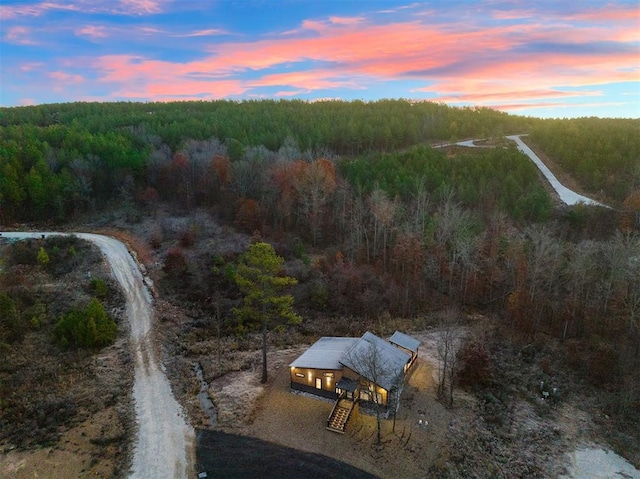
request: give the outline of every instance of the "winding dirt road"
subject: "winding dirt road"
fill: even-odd
[[[518,149],[527,156],[537,167],[545,177],[562,202],[568,205],[573,205],[581,203],[609,208],[608,206],[580,194],[570,189],[561,183],[546,165],[524,142],[521,137],[528,135],[511,135],[504,137],[516,143]],[[477,145],[476,142],[482,140],[478,139],[476,140],[466,140],[453,143],[446,143],[432,146],[435,148],[443,148],[453,146],[458,146],[474,148],[493,148],[493,146]]]
[[[114,238],[94,234],[78,233],[77,237],[90,241],[98,246],[106,259],[115,278],[121,286],[126,298],[126,311],[130,326],[130,343],[134,360],[134,382],[133,395],[135,403],[137,434],[134,445],[134,453],[130,477],[137,479],[180,479],[189,477],[193,468],[193,461],[195,438],[193,429],[187,422],[182,409],[173,395],[153,340],[152,329],[153,308],[152,300],[139,268],[123,244]],[[64,233],[15,233],[3,232],[2,237],[11,239],[39,238],[44,236],[59,235]]]
[[[561,201],[568,205],[574,205],[580,203],[605,207],[607,206],[592,199],[582,195],[564,186],[538,156],[522,141],[521,137],[526,135],[513,135],[505,137],[515,142],[518,149],[530,158],[542,173],[558,195]]]

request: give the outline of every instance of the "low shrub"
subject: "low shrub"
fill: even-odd
[[[103,279],[97,278],[91,278],[89,287],[91,291],[95,297],[100,298],[106,298],[108,292],[108,288],[107,284]]]
[[[117,332],[117,324],[107,314],[102,304],[97,298],[93,298],[89,303],[85,309],[73,309],[61,317],[56,325],[55,332],[56,339],[60,345],[66,348],[72,348],[85,347],[89,348],[98,347],[102,347],[111,344],[115,341]]]
[[[492,363],[490,354],[481,342],[469,341],[458,351],[459,368],[457,373],[458,385],[471,389],[477,389],[485,387],[489,384],[492,376]]]

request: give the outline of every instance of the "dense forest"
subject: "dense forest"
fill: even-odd
[[[189,185],[189,206],[207,206],[217,199],[213,190],[220,188],[221,169],[233,167],[234,175],[229,175],[239,196],[251,196],[252,180],[277,161],[349,158],[362,158],[342,170],[351,184],[370,190],[375,182],[389,195],[407,196],[423,179],[430,190],[455,183],[461,202],[486,204],[490,191],[502,183],[493,175],[511,166],[514,160],[495,152],[488,159],[456,160],[457,165],[446,165],[445,157],[426,150],[425,144],[527,132],[579,180],[588,193],[604,191],[619,206],[639,189],[638,159],[640,128],[638,121],[593,119],[567,120],[543,120],[513,116],[485,108],[455,108],[427,102],[413,103],[401,100],[385,100],[371,103],[330,101],[313,103],[298,101],[233,101],[158,103],[76,103],[0,109],[0,221],[25,221],[62,220],[125,200],[139,200],[147,186],[159,190],[162,173],[170,175],[182,168],[181,176],[199,177],[198,185]],[[541,219],[540,213],[526,212],[536,205],[513,206],[512,195],[523,193],[534,203],[543,201],[538,190],[526,180],[534,170],[523,160],[493,200],[511,209],[511,215]],[[373,160],[380,167],[404,165],[393,177],[374,177],[371,171],[365,179],[356,171]],[[413,152],[394,156],[411,147]]]
[[[278,158],[307,160],[334,155],[359,155],[371,151],[391,151],[429,141],[494,135],[521,130],[532,122],[527,119],[510,117],[492,110],[456,109],[429,103],[413,104],[405,101],[355,102],[248,101],[244,102],[217,101],[212,102],[162,103],[81,103],[0,109],[0,142],[2,182],[0,186],[0,211],[4,220],[45,220],[54,217],[62,220],[80,212],[103,207],[113,200],[147,186],[158,187],[152,176],[171,162],[180,163],[180,153],[186,153],[190,169],[211,170],[211,157],[221,155],[236,163],[234,168],[263,167],[278,154]]]
[[[631,418],[640,396],[640,178],[640,121],[607,119],[543,120],[509,115],[488,109],[454,108],[435,103],[386,100],[376,102],[228,101],[169,103],[76,103],[0,109],[0,223],[5,227],[18,222],[61,223],[81,220],[118,208],[134,223],[144,215],[160,217],[165,207],[190,217],[203,208],[243,233],[259,235],[278,245],[279,252],[306,265],[295,294],[307,317],[344,316],[369,318],[392,315],[410,317],[453,305],[497,314],[514,338],[529,342],[551,337],[566,343],[568,362],[593,383],[615,391],[610,407]],[[530,134],[530,140],[578,182],[585,192],[605,195],[613,209],[558,205],[533,164],[502,137],[507,134]],[[198,228],[195,224],[183,233],[182,242],[167,254],[165,272],[196,303],[206,304],[212,290],[224,286],[224,263],[234,258],[221,258],[212,250],[206,258],[212,268],[203,268],[187,251]],[[433,147],[467,138],[489,138],[494,148]]]

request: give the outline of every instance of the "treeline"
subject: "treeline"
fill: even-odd
[[[210,152],[246,166],[234,166],[235,172],[255,166],[253,161],[275,156],[309,161],[316,158],[364,157],[368,160],[384,152],[389,156],[376,160],[377,164],[394,163],[393,153],[420,144],[471,138],[489,137],[532,130],[532,137],[553,155],[572,155],[580,165],[567,167],[589,188],[604,188],[612,197],[622,201],[638,186],[635,169],[638,147],[638,122],[633,120],[542,120],[508,115],[490,109],[455,108],[427,102],[414,103],[402,100],[383,100],[369,103],[332,101],[312,103],[300,101],[256,101],[236,102],[221,100],[212,102],[146,103],[76,103],[0,109],[0,222],[22,221],[65,220],[77,214],[103,208],[117,201],[132,202],[146,190],[159,166],[185,150],[191,158],[196,152],[200,163],[213,161]],[[475,178],[457,186],[460,199],[467,204],[484,202],[498,183],[490,170],[482,172],[482,163],[502,162],[495,173],[502,173],[505,159],[497,160],[495,151],[489,160],[470,161],[460,157],[450,163],[457,172],[447,174],[461,184],[471,175]],[[526,218],[528,205],[515,207],[512,196],[525,190],[530,202],[542,202],[542,195],[523,184],[520,173],[513,173],[505,188],[512,192],[496,200],[512,210],[509,214]],[[408,176],[416,169],[410,164],[394,177],[375,178],[386,193],[406,195],[416,187]],[[437,188],[442,183],[440,171],[426,171],[418,173]],[[361,181],[353,170],[367,163],[359,162],[343,170],[351,180]],[[444,159],[430,152],[430,163],[439,168]],[[211,152],[202,150],[201,142],[218,142]],[[423,149],[413,151],[413,156],[426,155]],[[400,154],[400,161],[413,162]]]
[[[581,118],[577,119],[547,120],[533,125],[529,138],[537,144],[566,171],[570,173],[585,190],[593,194],[603,193],[616,204],[620,205],[635,192],[640,191],[640,120],[624,119]]]
[[[29,124],[40,127],[58,125],[99,134],[127,132],[146,143],[158,146],[164,143],[174,151],[178,150],[186,139],[203,140],[214,137],[234,146],[229,151],[238,153],[240,147],[261,145],[272,151],[277,151],[288,137],[292,137],[303,150],[327,148],[338,154],[360,154],[366,151],[392,150],[431,140],[447,140],[474,137],[501,136],[506,133],[527,130],[538,120],[510,115],[487,108],[456,108],[429,102],[411,102],[404,100],[382,100],[374,102],[350,101],[321,101],[312,103],[298,100],[266,100],[237,102],[225,100],[207,102],[135,103],[84,103],[54,104],[0,109],[0,127]]]
[[[337,155],[360,155],[366,152],[391,151],[428,141],[495,135],[527,128],[533,120],[511,116],[488,109],[459,109],[431,103],[412,103],[400,100],[385,100],[371,103],[330,101],[326,102],[279,101],[152,103],[76,103],[0,109],[0,222],[22,221],[65,220],[80,213],[103,208],[117,201],[131,201],[145,189],[158,164],[202,141],[217,140],[216,154],[226,157],[233,162],[249,161],[275,151],[288,158],[307,159]],[[197,158],[201,162],[213,160],[209,158]]]

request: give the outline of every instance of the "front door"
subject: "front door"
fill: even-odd
[[[315,378],[315,385],[316,389],[322,389],[322,378]]]

